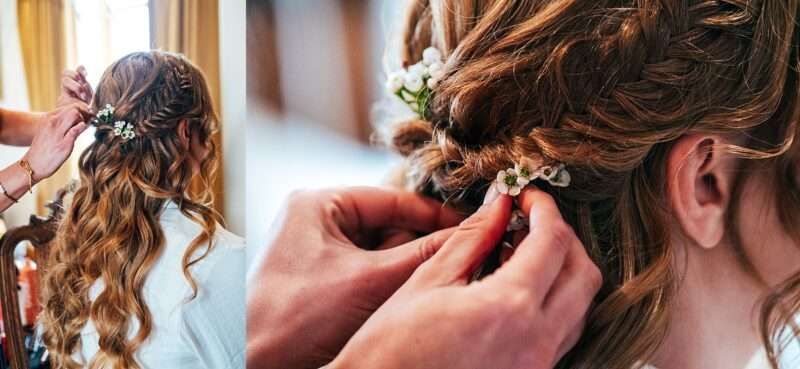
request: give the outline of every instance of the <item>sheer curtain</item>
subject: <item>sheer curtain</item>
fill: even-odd
[[[0,107],[23,111],[29,109],[29,102],[27,84],[24,71],[24,65],[18,24],[17,9],[17,0],[0,0],[0,74],[2,74],[3,94],[0,98]],[[3,212],[2,216],[10,227],[27,224],[31,213],[36,212],[36,202],[34,196],[24,196],[19,203]],[[11,164],[22,156],[26,152],[26,148],[7,146],[0,146],[0,168]]]
[[[182,53],[204,71],[212,96],[217,113],[221,116],[219,66],[220,62],[219,43],[219,4],[217,0],[150,0],[150,31],[152,48],[168,51]],[[223,208],[223,176],[218,176],[213,186],[216,195],[215,206],[220,212]],[[213,138],[221,152],[221,135],[219,134]],[[224,121],[220,129],[224,130]],[[223,173],[221,165],[219,173]]]
[[[18,0],[17,5],[18,24],[31,111],[49,111],[54,108],[59,94],[61,73],[67,67],[68,47],[74,44],[68,37],[71,33],[67,27],[71,9],[64,0]],[[36,197],[39,212],[44,211],[44,204],[52,199],[59,188],[63,187],[71,178],[71,166],[65,164],[57,173],[37,186]]]

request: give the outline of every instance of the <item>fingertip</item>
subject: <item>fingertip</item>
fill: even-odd
[[[528,185],[519,196],[520,209],[532,220],[544,214],[561,214],[554,199],[551,195],[532,185]]]

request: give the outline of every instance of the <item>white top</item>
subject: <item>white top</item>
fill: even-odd
[[[144,286],[143,296],[153,318],[153,329],[146,341],[136,354],[136,359],[143,369],[163,368],[178,369],[186,368],[199,369],[244,369],[245,362],[245,240],[218,226],[215,235],[215,246],[207,256],[189,269],[198,285],[198,296],[187,303],[192,291],[182,272],[182,259],[186,249],[194,238],[200,234],[202,228],[181,213],[174,203],[168,203],[160,219],[166,240],[163,253],[150,271]],[[75,353],[77,361],[87,363],[99,351],[98,336],[91,319],[81,331],[81,351]],[[90,299],[94,300],[103,290],[103,282],[98,280],[90,289]],[[138,328],[138,321],[134,318],[131,322],[132,327],[129,337],[133,337]]]

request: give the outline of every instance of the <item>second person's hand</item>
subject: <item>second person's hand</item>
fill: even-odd
[[[564,221],[553,199],[542,191],[528,188],[520,197],[522,211],[530,215],[530,232],[517,247],[513,256],[495,272],[481,280],[469,283],[471,275],[501,239],[509,222],[512,200],[506,195],[500,195],[461,224],[436,254],[421,266],[411,277],[364,325],[348,343],[340,355],[327,369],[362,368],[402,369],[407,368],[465,369],[474,368],[511,369],[550,369],[577,341],[582,330],[586,313],[602,282],[601,276],[572,230]]]
[[[29,163],[34,172],[33,179],[35,183],[51,176],[66,160],[72,153],[76,139],[87,127],[87,123],[93,115],[88,106],[82,102],[76,102],[57,109],[44,115],[43,122],[30,147],[23,158]]]
[[[454,226],[464,218],[440,203],[413,193],[372,188],[348,188],[337,190],[300,192],[291,197],[277,226],[278,230],[268,248],[266,257],[256,267],[249,282],[248,297],[248,336],[247,359],[249,368],[318,368],[333,359],[358,328],[402,285],[418,266],[434,254],[454,230]]]

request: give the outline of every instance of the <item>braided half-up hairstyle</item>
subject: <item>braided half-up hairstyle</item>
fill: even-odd
[[[604,276],[604,285],[597,296],[579,343],[559,361],[558,368],[631,368],[650,359],[667,334],[674,293],[679,282],[670,235],[671,218],[666,193],[666,157],[676,139],[691,133],[709,133],[740,138],[741,146],[727,146],[727,150],[741,158],[732,201],[728,211],[729,232],[746,266],[750,264],[736,233],[738,198],[750,167],[773,178],[775,201],[783,227],[800,243],[800,194],[794,179],[798,150],[791,145],[797,135],[800,0],[411,0],[405,20],[400,55],[406,68],[422,58],[423,49],[434,46],[444,53],[445,71],[428,103],[426,117],[390,124],[385,141],[407,158],[405,165],[406,186],[468,210],[476,210],[497,171],[511,167],[518,158],[540,155],[566,164],[573,180],[568,188],[539,187],[552,195]],[[762,306],[760,328],[771,364],[776,367],[780,348],[775,345],[776,334],[791,322],[800,305],[800,273],[772,292]]]
[[[140,368],[134,354],[152,332],[152,317],[142,295],[146,277],[164,249],[165,237],[158,218],[169,201],[174,202],[183,214],[202,226],[202,232],[188,247],[183,258],[183,273],[197,295],[197,287],[189,268],[207,255],[213,246],[212,239],[221,217],[211,208],[212,194],[209,184],[217,166],[217,151],[211,138],[218,124],[206,82],[201,71],[181,55],[157,51],[132,53],[117,61],[107,69],[97,87],[92,107],[97,111],[108,103],[115,107],[114,118],[132,124],[136,136],[127,139],[114,134],[114,125],[96,123],[95,140],[79,157],[80,182],[51,247],[43,289],[44,310],[41,319],[45,342],[51,354],[55,368]],[[73,354],[80,351],[80,332],[90,319],[98,332],[100,352],[87,363],[78,362]],[[183,120],[188,127],[189,135],[209,153],[199,163],[192,158],[191,149],[180,136],[179,126]],[[90,289],[97,280],[105,287],[94,300],[90,299]],[[195,179],[205,183],[196,194],[190,185]]]

